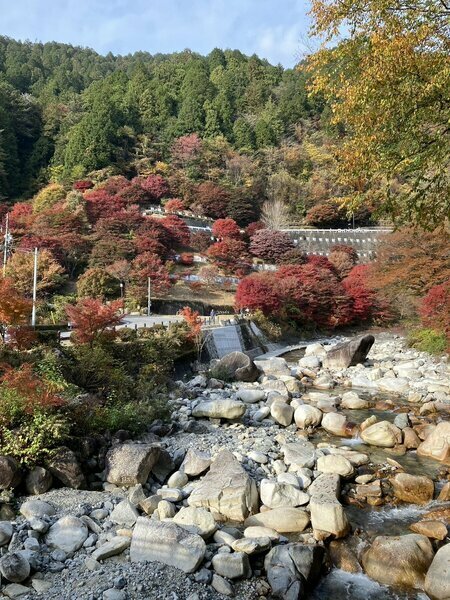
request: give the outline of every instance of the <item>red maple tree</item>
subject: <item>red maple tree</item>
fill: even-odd
[[[66,305],[66,313],[74,330],[72,337],[76,343],[92,345],[101,341],[113,339],[116,334],[113,328],[121,322],[123,315],[118,312],[123,306],[122,300],[117,300],[105,305],[101,300],[94,298],[85,298],[80,300],[74,305]]]
[[[214,237],[221,239],[227,238],[234,239],[240,239],[241,235],[239,226],[237,224],[233,219],[229,218],[219,219],[214,222],[212,228],[212,233]]]

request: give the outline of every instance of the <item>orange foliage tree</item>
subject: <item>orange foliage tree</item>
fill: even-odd
[[[4,343],[5,341],[6,333],[13,335],[29,323],[32,307],[31,302],[20,295],[9,278],[2,278],[0,281],[0,335]]]
[[[115,335],[114,327],[120,323],[123,317],[119,312],[123,305],[122,300],[117,300],[107,304],[102,303],[101,300],[93,298],[85,298],[78,301],[77,305],[67,305],[66,312],[74,330],[73,337],[74,341],[81,344],[87,344],[91,346],[99,342],[113,339]]]

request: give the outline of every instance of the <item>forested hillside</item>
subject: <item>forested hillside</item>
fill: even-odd
[[[319,96],[307,95],[307,69],[285,70],[255,56],[248,57],[236,50],[214,50],[206,57],[187,51],[177,54],[153,56],[143,52],[125,56],[101,56],[91,50],[55,43],[22,43],[0,36],[0,197],[9,200],[31,196],[47,181],[70,183],[96,171],[107,168],[109,174],[123,174],[129,177],[154,173],[180,178],[179,168],[187,184],[212,181],[225,188],[228,193],[239,188],[259,206],[267,199],[288,202],[293,220],[300,223],[310,208],[318,206],[309,221],[331,225],[348,220],[343,213],[336,220],[337,206],[334,200],[345,196],[345,189],[337,185],[332,148],[339,136],[338,130],[328,127],[327,111]],[[203,152],[195,164],[173,154],[173,140],[193,133],[203,139]],[[172,195],[180,193],[175,184]],[[368,211],[363,211],[363,220],[368,218]]]

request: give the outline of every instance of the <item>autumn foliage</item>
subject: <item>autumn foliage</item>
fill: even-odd
[[[227,238],[236,239],[240,239],[240,229],[236,222],[230,218],[226,218],[224,219],[219,219],[214,222],[212,228],[212,233],[214,237],[221,239]]]
[[[450,280],[442,284],[432,287],[421,301],[419,311],[422,322],[424,326],[437,331],[441,331],[445,333],[450,345]]]
[[[119,312],[123,305],[122,300],[117,300],[105,305],[101,300],[93,298],[85,298],[78,301],[76,305],[67,305],[66,312],[69,320],[74,330],[73,335],[74,340],[78,343],[92,346],[97,342],[108,339],[109,340],[115,338],[115,331],[112,329],[120,323],[123,317]]]

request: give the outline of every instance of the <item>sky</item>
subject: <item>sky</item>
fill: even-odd
[[[100,53],[126,54],[141,50],[154,54],[158,52],[167,53],[189,49],[206,54],[216,47],[238,49],[249,55],[255,53],[275,64],[281,63],[285,67],[293,67],[307,50],[308,16],[308,0],[0,0],[0,34],[21,40],[40,41],[56,41],[90,47]]]

